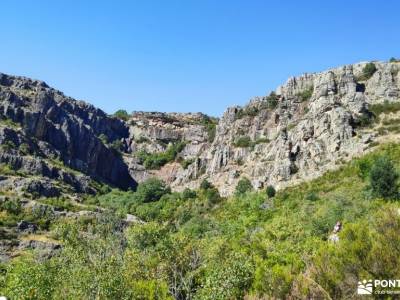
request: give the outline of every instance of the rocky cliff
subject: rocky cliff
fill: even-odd
[[[381,121],[389,118],[395,124],[397,106],[392,104],[400,103],[400,62],[386,63],[375,62],[373,70],[368,73],[368,62],[345,66],[319,73],[309,74],[291,78],[268,96],[254,98],[246,106],[228,108],[218,123],[215,139],[210,147],[200,155],[197,161],[186,170],[181,172],[172,184],[177,188],[184,186],[195,186],[202,178],[208,178],[225,194],[231,193],[240,177],[245,176],[252,180],[254,188],[258,189],[270,184],[280,188],[301,181],[317,177],[327,170],[335,168],[342,161],[358,155],[370,148],[385,135],[397,133],[393,128],[385,131],[385,125]],[[392,107],[392,112],[383,118],[377,116],[381,111],[374,113],[371,108],[380,106],[385,111],[385,107]]]
[[[22,77],[17,77],[0,74],[0,162],[3,169],[7,169],[10,176],[4,177],[0,182],[2,189],[15,189],[19,187],[23,190],[35,192],[48,196],[56,196],[65,187],[71,191],[84,193],[95,192],[92,180],[106,183],[124,189],[135,188],[136,182],[130,175],[127,167],[119,153],[112,148],[105,145],[99,137],[106,136],[109,142],[120,141],[129,136],[128,127],[120,120],[108,117],[104,112],[80,101],[76,101],[49,87],[43,82]]]
[[[124,121],[108,116],[103,112],[83,102],[76,101],[49,87],[44,82],[0,74],[0,115],[2,119],[0,130],[0,163],[20,172],[17,181],[15,175],[3,178],[0,182],[2,187],[22,185],[25,189],[44,190],[40,193],[56,193],[57,185],[48,185],[53,181],[68,185],[76,192],[95,192],[92,181],[102,182],[125,189],[135,187],[136,183],[155,176],[167,181],[174,189],[180,190],[186,187],[197,187],[203,179],[208,179],[225,195],[232,193],[237,181],[242,177],[248,177],[256,190],[271,184],[278,188],[320,176],[323,172],[338,167],[340,163],[366,151],[382,140],[397,139],[400,107],[400,62],[375,62],[349,65],[319,73],[307,74],[291,78],[269,95],[253,98],[245,107],[229,107],[219,120],[200,113],[187,114],[135,112]],[[32,183],[32,178],[23,174],[36,174],[42,177]]]

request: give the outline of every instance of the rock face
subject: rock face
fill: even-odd
[[[185,170],[183,162],[189,163],[194,161],[210,147],[215,131],[215,127],[217,120],[201,113],[158,113],[134,112],[128,122],[130,135],[127,143],[131,155],[126,155],[125,159],[129,167],[132,177],[140,182],[150,177],[160,177],[168,183],[174,182]],[[159,170],[147,170],[136,157],[135,153],[139,152],[156,153],[165,152],[170,145],[182,142],[186,143],[176,159],[182,163],[175,162],[168,164]]]
[[[128,169],[120,155],[110,147],[106,146],[98,136],[106,135],[109,142],[120,140],[128,137],[129,133],[128,127],[120,120],[108,117],[104,112],[80,101],[76,101],[49,87],[43,82],[20,77],[9,76],[4,74],[0,74],[0,142],[1,146],[0,157],[0,163],[15,171],[22,172],[29,175],[39,175],[50,180],[56,180],[71,187],[74,192],[89,192],[93,191],[89,184],[91,179],[107,183],[124,189],[135,188],[136,183],[129,174]],[[30,182],[27,187],[33,189],[37,187],[39,193],[44,192],[56,193],[46,186],[46,182],[41,181],[34,183]]]
[[[219,120],[200,113],[190,114],[154,113],[134,112],[126,122],[108,116],[103,112],[83,102],[76,101],[49,87],[44,82],[0,74],[0,115],[2,119],[0,129],[0,162],[25,174],[41,175],[42,178],[10,175],[0,179],[0,188],[5,189],[21,186],[44,195],[57,195],[62,188],[53,181],[69,185],[75,192],[92,192],[91,180],[95,179],[125,189],[135,187],[136,183],[154,176],[163,179],[176,190],[197,187],[202,180],[207,178],[225,195],[232,193],[240,177],[249,177],[255,189],[261,189],[270,184],[279,188],[320,176],[323,172],[335,168],[340,162],[361,154],[382,138],[381,124],[376,123],[366,128],[366,122],[372,119],[371,105],[400,101],[400,63],[375,62],[376,71],[370,78],[363,75],[364,63],[345,66],[319,73],[309,74],[291,78],[268,96],[256,97],[243,107],[229,107]],[[142,155],[160,155],[178,143],[184,145],[172,157],[168,156],[158,169],[147,168]],[[109,144],[118,145],[120,154],[112,148]],[[400,118],[394,114],[390,118]]]
[[[324,172],[335,167],[340,161],[349,159],[360,154],[369,148],[371,143],[377,136],[376,131],[360,127],[360,120],[372,117],[369,106],[380,102],[400,102],[400,90],[399,63],[375,63],[377,70],[369,80],[360,80],[365,63],[359,63],[315,74],[308,74],[291,78],[270,96],[253,98],[245,107],[236,107],[228,108],[218,123],[215,140],[199,157],[198,161],[179,175],[172,185],[177,189],[187,186],[193,187],[199,184],[201,179],[207,178],[217,186],[224,195],[231,194],[241,176],[248,177],[252,181],[254,188],[258,189],[270,184],[278,188],[319,176]]]

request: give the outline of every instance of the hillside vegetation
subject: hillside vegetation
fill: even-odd
[[[46,224],[47,236],[61,243],[61,250],[45,260],[32,250],[19,253],[9,263],[1,265],[0,282],[0,294],[15,299],[235,299],[298,298],[335,299],[356,297],[357,282],[362,279],[399,278],[400,215],[397,191],[386,194],[379,192],[384,183],[377,183],[377,177],[387,176],[397,182],[396,170],[400,167],[400,145],[390,144],[351,162],[313,181],[272,193],[250,191],[244,180],[234,197],[222,198],[210,183],[204,182],[199,190],[174,193],[160,181],[152,180],[139,186],[137,192],[123,192],[115,189],[104,195],[87,197],[82,205],[101,206],[107,210],[95,217],[57,219]],[[18,219],[24,212],[15,204],[4,202],[1,208],[2,220]],[[329,236],[337,220],[343,223],[343,228],[336,243],[329,241]],[[145,222],[125,226],[121,220],[127,212],[135,215]],[[392,165],[394,161],[393,172],[385,173]]]

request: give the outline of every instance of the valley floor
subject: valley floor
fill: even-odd
[[[400,205],[394,198],[385,199],[375,196],[370,187],[370,170],[378,157],[388,157],[398,169],[400,165],[400,144],[387,144],[370,153],[312,181],[281,190],[273,197],[268,197],[265,192],[247,192],[223,199],[213,186],[205,184],[198,190],[174,193],[157,180],[140,185],[136,193],[114,190],[99,196],[86,197],[76,204],[67,198],[40,199],[26,203],[5,194],[1,203],[1,249],[4,260],[0,265],[0,294],[13,299],[268,299],[342,299],[357,298],[357,282],[364,279],[400,279]],[[337,221],[343,224],[336,243],[328,240]],[[26,226],[21,226],[20,220],[26,220]],[[125,220],[129,212],[131,221]]]

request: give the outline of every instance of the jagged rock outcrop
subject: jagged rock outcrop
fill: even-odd
[[[116,186],[124,189],[135,188],[136,183],[130,175],[127,167],[120,155],[113,149],[102,142],[99,136],[105,135],[110,143],[127,138],[129,134],[128,127],[120,120],[108,117],[105,113],[81,101],[76,101],[49,87],[43,82],[22,77],[17,77],[0,74],[0,142],[1,146],[0,157],[0,162],[15,171],[22,171],[27,174],[38,175],[51,179],[55,179],[72,187],[73,192],[90,192],[94,190],[89,185],[90,178]]]
[[[389,131],[392,139],[398,138],[393,129],[388,130],[378,123],[365,126],[374,116],[370,109],[372,105],[385,103],[400,102],[400,62],[374,62],[376,70],[369,78],[363,74],[367,62],[345,66],[319,73],[307,74],[291,78],[274,92],[266,96],[253,98],[247,105],[228,108],[219,120],[200,113],[188,114],[134,112],[126,121],[109,117],[103,112],[83,102],[76,101],[49,87],[44,82],[0,74],[0,145],[0,162],[24,174],[39,175],[44,178],[36,178],[8,175],[0,180],[0,189],[21,186],[45,195],[58,195],[63,188],[55,183],[61,182],[77,192],[94,192],[90,181],[94,179],[122,188],[134,188],[137,183],[154,176],[161,178],[178,191],[188,187],[197,187],[202,180],[208,178],[225,195],[232,193],[238,180],[244,176],[250,179],[255,189],[261,189],[270,184],[279,188],[313,178],[368,150]],[[179,153],[167,154],[171,146],[178,144]],[[388,117],[394,120],[400,119],[395,111]],[[143,157],[152,158],[154,164],[147,163]]]
[[[215,125],[217,120],[201,113],[169,113],[147,112],[134,112],[128,122],[130,134],[127,143],[131,154],[124,157],[129,166],[132,177],[140,182],[150,177],[156,176],[163,179],[168,183],[174,182],[177,176],[183,172],[185,168],[179,162],[170,163],[159,170],[147,170],[134,154],[142,151],[150,153],[158,153],[166,151],[169,146],[179,142],[184,143],[184,147],[177,157],[176,161],[187,162],[195,161],[210,146],[215,134]]]
[[[195,187],[201,179],[207,178],[217,186],[223,194],[231,194],[241,175],[250,178],[255,188],[261,188],[269,184],[280,187],[320,176],[324,172],[337,166],[343,160],[347,160],[362,153],[370,147],[370,143],[377,137],[376,131],[359,127],[359,120],[370,116],[369,105],[380,103],[400,101],[400,90],[399,63],[376,63],[377,70],[369,80],[360,80],[365,63],[346,66],[319,73],[290,78],[287,83],[277,88],[274,95],[253,98],[245,107],[236,107],[228,108],[218,123],[215,139],[211,147],[201,154],[197,162],[180,174],[172,185],[178,189],[187,186]]]

